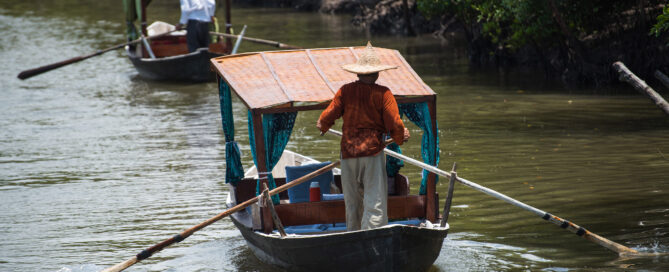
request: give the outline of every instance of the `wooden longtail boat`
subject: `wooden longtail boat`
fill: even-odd
[[[197,51],[190,53],[178,54],[170,56],[160,55],[156,55],[156,59],[141,57],[131,48],[126,49],[129,58],[141,77],[154,80],[164,80],[177,81],[198,82],[213,81],[215,78],[208,66],[207,63],[211,58],[223,55],[223,53],[219,53],[203,48],[197,50]],[[174,46],[185,47],[185,43],[176,43]],[[155,51],[158,48],[154,42],[153,46]]]
[[[156,80],[182,81],[193,82],[214,81],[215,77],[209,68],[209,59],[216,57],[229,54],[232,49],[230,38],[212,40],[208,48],[201,48],[189,54],[186,42],[185,31],[176,31],[169,35],[149,40],[145,43],[125,47],[128,57],[141,77]],[[126,9],[126,22],[128,26],[128,32],[129,40],[134,40],[141,35],[146,36],[161,34],[161,32],[151,33],[147,29],[146,8],[151,1],[141,0],[125,0],[124,4]],[[230,2],[226,0],[226,23],[225,33],[230,33]],[[137,18],[140,23],[141,34],[136,32],[134,22]],[[136,13],[136,7],[140,7],[140,12]]]
[[[255,205],[231,215],[232,220],[256,256],[264,262],[291,270],[318,271],[424,271],[432,265],[438,256],[449,228],[430,223],[438,220],[438,196],[436,192],[436,175],[425,172],[420,194],[410,194],[408,178],[396,171],[389,174],[389,189],[388,206],[389,225],[371,230],[345,231],[345,202],[341,199],[294,203],[288,193],[282,192],[274,201],[274,206],[262,207]],[[312,159],[284,149],[298,112],[324,109],[341,85],[355,80],[356,76],[340,69],[341,64],[354,63],[364,47],[337,48],[258,52],[219,57],[211,60],[213,70],[217,73],[224,131],[226,139],[226,181],[231,185],[227,205],[231,207],[255,196],[258,188],[265,184],[272,188],[286,183],[285,166],[317,163]],[[391,89],[403,113],[424,130],[422,145],[425,160],[432,165],[437,161],[435,93],[424,83],[396,50],[374,48],[384,63],[400,67],[380,74],[378,83]],[[231,93],[236,94],[248,109],[249,133],[255,165],[243,175],[238,148],[234,140],[234,121],[231,103]],[[332,185],[333,190],[341,189],[340,175],[334,170]],[[285,226],[286,237],[277,233],[276,227]],[[272,220],[272,208],[278,216],[279,225]]]

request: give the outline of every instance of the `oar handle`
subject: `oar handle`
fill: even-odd
[[[221,213],[166,240],[159,243],[140,252],[140,253],[125,261],[103,270],[103,272],[115,272],[123,270],[146,258],[172,244],[182,241],[195,232],[231,214],[241,210],[258,201],[258,195]],[[340,161],[335,161],[306,175],[292,181],[269,191],[270,196],[272,196],[298,185],[324,173],[336,167],[340,164]]]
[[[31,77],[63,66],[83,60],[87,58],[88,57],[83,56],[79,56],[79,57],[72,58],[67,60],[47,65],[23,71],[19,73],[17,77],[22,80],[26,79]]]
[[[302,49],[302,47],[286,44],[280,42],[249,37],[240,37],[244,40],[245,40],[256,43],[268,45],[280,48],[287,49]],[[230,38],[239,38],[240,35],[236,35],[232,34],[216,32],[210,32],[211,35],[215,35]]]
[[[101,50],[95,52],[87,55],[75,57],[70,59],[55,63],[46,65],[31,69],[20,72],[17,77],[22,80],[56,69],[61,67],[67,65],[74,63],[96,56],[100,55],[104,53],[130,45],[142,41],[139,37],[138,39],[114,46]],[[161,34],[147,37],[144,39],[148,40],[164,36],[178,30],[173,30]]]
[[[58,68],[67,65],[74,63],[96,56],[100,55],[109,51],[114,50],[138,42],[142,39],[137,39],[132,41],[101,50],[95,52],[87,55],[75,57],[70,59],[55,63],[23,71],[19,73],[17,77],[23,80]]]
[[[529,211],[539,216],[545,220],[549,221],[578,235],[586,239],[596,243],[621,255],[627,255],[638,254],[638,251],[614,242],[589,231],[582,227],[568,221],[536,208],[514,199],[496,191],[467,180],[456,175],[455,180],[469,187],[499,199],[511,204]],[[391,156],[420,167],[426,170],[449,179],[451,178],[451,174],[434,166],[421,162],[388,149],[384,149],[384,153]],[[341,135],[340,132],[331,129],[327,132],[337,135]]]

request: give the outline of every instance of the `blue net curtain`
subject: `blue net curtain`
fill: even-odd
[[[388,156],[386,156],[386,167],[387,175],[390,177],[394,177],[404,165],[403,161],[394,157]],[[389,144],[386,148],[397,153],[402,154],[401,150],[399,145],[393,142],[393,143]]]
[[[437,166],[439,162],[439,141],[438,136],[434,138],[432,131],[432,121],[429,113],[429,109],[426,102],[419,103],[398,104],[401,115],[405,115],[411,122],[415,124],[423,130],[423,135],[421,143],[421,155],[424,162],[433,166]],[[419,194],[426,194],[428,171],[423,169],[421,184]],[[400,167],[403,166],[391,159],[386,160],[392,165],[387,164],[387,169],[393,170],[395,174],[396,174]],[[388,170],[389,176],[392,172]],[[399,150],[399,146],[396,146],[397,150]]]
[[[285,113],[265,114],[262,115],[263,134],[265,147],[265,155],[267,170],[268,187],[270,190],[276,188],[276,184],[273,176],[271,172],[274,167],[279,160],[291,135],[297,114],[297,112],[289,112]],[[253,116],[250,110],[248,112],[248,119],[249,135],[254,162],[257,167],[258,164],[256,153],[255,140],[253,128]],[[279,203],[279,196],[275,195],[272,197],[274,205]],[[260,179],[256,187],[256,195],[260,194]]]
[[[225,137],[226,145],[225,143],[226,165],[226,183],[230,183],[235,186],[241,181],[244,175],[243,168],[241,162],[239,146],[234,140],[234,123],[231,98],[231,91],[229,85],[223,80],[219,78],[219,95],[221,111],[222,127]]]

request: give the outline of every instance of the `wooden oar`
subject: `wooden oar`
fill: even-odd
[[[70,59],[55,63],[31,69],[20,72],[17,77],[23,80],[58,68],[90,58],[117,49],[133,44],[141,42],[144,39],[140,38],[121,44],[117,45],[101,50],[95,52],[90,54],[76,57]],[[145,40],[149,40],[155,38],[164,36],[177,30],[177,29],[160,34],[148,37],[145,37]]]
[[[570,231],[590,241],[594,242],[615,252],[622,256],[652,256],[665,255],[669,253],[642,253],[607,239],[589,231],[584,228],[573,223],[548,213],[526,204],[493,190],[474,183],[458,176],[454,178],[459,182],[469,187],[499,199],[516,206],[534,213],[542,218]],[[383,153],[420,167],[426,170],[449,179],[451,178],[451,174],[436,167],[416,160],[385,148]],[[330,129],[328,132],[336,135],[341,136],[341,132]]]
[[[243,40],[245,40],[256,43],[268,45],[280,48],[287,49],[302,49],[302,47],[286,44],[275,41],[261,39],[248,37],[242,37]],[[238,35],[231,34],[216,32],[210,32],[211,35],[215,35],[230,38],[237,38],[240,36]]]
[[[166,247],[184,240],[195,232],[221,219],[247,207],[258,201],[258,195],[221,213],[209,219],[178,234],[155,245],[142,251],[135,256],[125,261],[103,270],[103,272],[121,271],[131,266],[140,261],[149,257],[156,252],[160,251]],[[290,188],[298,185],[308,180],[332,169],[339,165],[341,161],[335,161],[323,167],[308,174],[274,189],[268,192],[270,196],[275,195]]]

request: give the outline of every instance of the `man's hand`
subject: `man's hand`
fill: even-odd
[[[316,125],[320,132],[320,134],[322,137],[325,133],[326,132],[322,132],[322,125],[320,121],[320,119],[318,120]]]
[[[408,129],[406,128],[404,128],[404,137],[403,141],[406,142],[407,142],[410,137],[410,134]]]
[[[184,25],[180,23],[179,23],[175,25],[176,30],[182,30],[184,27]]]

